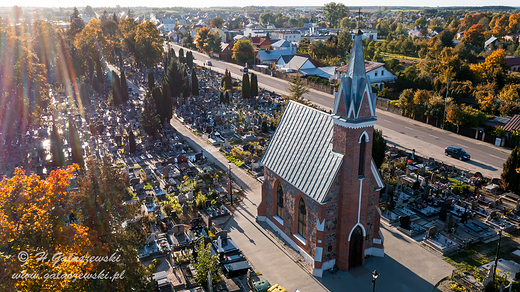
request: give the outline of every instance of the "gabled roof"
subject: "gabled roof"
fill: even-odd
[[[290,49],[284,49],[280,50],[262,50],[258,51],[256,58],[263,61],[268,60],[277,60],[280,56],[285,55],[294,55],[291,51]]]
[[[281,40],[280,40],[272,44],[273,47],[291,47],[291,43],[288,41],[283,39]]]
[[[308,62],[314,66],[307,57],[304,57],[296,55],[286,64],[285,68],[296,70],[298,70],[307,62]]]
[[[520,131],[520,116],[519,114],[515,114],[504,127],[504,130],[507,132],[514,130]]]
[[[277,61],[281,59],[283,59],[284,63],[288,64],[287,63],[295,56],[293,55],[281,55],[277,60]]]
[[[484,47],[486,47],[492,43],[497,40],[497,38],[493,36],[492,36],[487,40],[485,42]]]
[[[364,61],[365,68],[365,72],[367,73],[380,67],[382,67],[384,66],[387,70],[393,74],[393,72],[388,68],[387,68],[386,64],[377,62],[368,61]],[[345,65],[337,66],[336,71],[347,73],[348,69],[349,64]]]
[[[343,159],[343,155],[332,150],[333,126],[333,120],[331,115],[296,102],[290,101],[284,112],[276,131],[261,161],[262,164],[286,181],[319,203],[323,203],[330,188],[341,166]]]

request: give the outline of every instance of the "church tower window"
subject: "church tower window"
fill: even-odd
[[[360,144],[359,163],[359,167],[358,174],[359,176],[363,176],[364,174],[365,156],[366,144],[365,137],[362,136],[361,139]]]
[[[299,234],[304,238],[306,238],[306,218],[307,220],[306,211],[306,207],[303,198],[301,198],[299,202],[298,213],[298,234]]]
[[[284,195],[281,183],[278,183],[277,194],[277,216],[281,218],[283,221],[284,199]]]

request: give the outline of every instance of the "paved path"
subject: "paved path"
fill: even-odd
[[[298,288],[301,292],[334,291],[372,291],[370,271],[376,269],[381,275],[377,281],[378,291],[413,292],[431,291],[436,283],[451,272],[453,268],[448,264],[438,257],[432,254],[393,228],[381,227],[385,240],[385,258],[368,258],[365,266],[352,273],[346,272],[339,272],[334,275],[325,272],[323,279],[313,277],[287,255],[286,247],[281,245],[268,234],[255,220],[257,213],[256,209],[261,200],[261,183],[250,176],[244,171],[234,166],[231,171],[235,180],[245,191],[245,198],[226,227],[230,235],[254,266],[255,270],[261,272],[271,284],[278,283],[291,292]],[[217,164],[223,169],[227,168],[228,160],[214,147],[188,130],[182,123],[174,118],[171,123],[197,151],[204,149],[205,155],[209,161]]]

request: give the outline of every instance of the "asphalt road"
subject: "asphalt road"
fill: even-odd
[[[393,145],[409,150],[415,149],[417,155],[434,159],[470,172],[479,171],[488,177],[499,177],[502,170],[503,164],[510,154],[509,150],[480,141],[455,134],[423,123],[381,110],[377,110],[376,114],[378,118],[376,128],[381,129],[389,145]],[[195,59],[195,63],[202,66],[208,61],[212,61],[212,70],[222,73],[228,68],[234,78],[241,79],[243,73],[239,71],[241,66],[210,57],[206,54],[192,51]],[[287,82],[255,71],[258,77],[259,87],[282,94],[289,94]],[[317,90],[312,90],[306,97],[315,104],[326,110],[332,110],[334,96]],[[470,161],[460,161],[444,155],[444,149],[450,145],[459,146],[472,156]],[[172,44],[177,53],[180,46]]]

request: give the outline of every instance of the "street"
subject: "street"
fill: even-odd
[[[449,165],[453,165],[463,170],[471,172],[481,172],[484,176],[492,178],[500,177],[503,164],[510,154],[509,150],[480,141],[462,136],[404,117],[377,109],[376,114],[378,118],[376,128],[381,129],[389,146],[393,145],[409,150],[415,149],[417,155],[433,158],[437,161],[442,161]],[[194,62],[201,66],[210,59],[212,63],[211,69],[222,74],[227,68],[231,73],[232,77],[241,80],[243,73],[239,70],[241,66],[212,58],[205,54],[192,50],[195,58]],[[288,82],[255,71],[258,77],[259,86],[267,90],[276,92],[280,94],[288,94]],[[326,110],[331,110],[333,105],[333,96],[323,92],[312,90],[307,96],[312,102]],[[472,156],[470,161],[461,161],[444,155],[444,150],[449,145],[460,146]],[[171,44],[178,54],[180,46]]]

